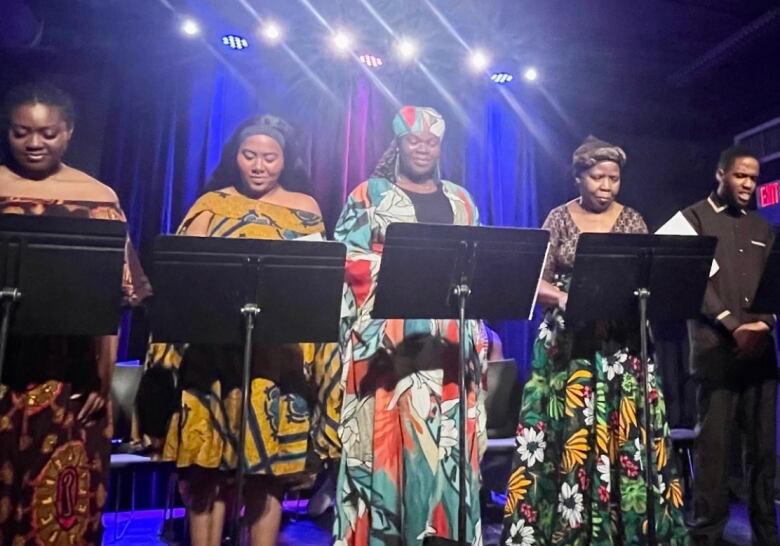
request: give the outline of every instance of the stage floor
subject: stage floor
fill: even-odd
[[[168,544],[159,537],[162,521],[162,510],[157,510],[136,512],[132,517],[126,511],[115,515],[111,513],[104,516],[106,528],[103,545],[115,546],[156,546]],[[278,546],[299,546],[303,544],[310,546],[327,546],[331,545],[329,520],[326,516],[316,521],[298,515],[288,509],[285,514],[285,521]],[[734,504],[731,508],[731,518],[726,530],[726,540],[734,546],[747,546],[751,544],[750,528],[746,508],[743,504]],[[484,539],[485,546],[498,546],[501,529],[499,524],[485,526]],[[183,517],[183,511],[178,510],[174,513],[177,518]],[[776,503],[776,507],[780,518],[780,503]],[[306,506],[300,505],[295,508],[302,509]]]

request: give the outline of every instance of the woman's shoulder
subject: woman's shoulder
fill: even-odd
[[[461,185],[451,181],[442,179],[441,184],[444,190],[450,193],[455,194],[459,196],[464,200],[473,204],[474,202],[473,196],[471,194],[465,187]]]
[[[631,223],[638,223],[645,224],[645,220],[641,213],[635,209],[627,205],[623,205],[623,209],[621,212],[621,216],[627,221]]]
[[[627,205],[623,205],[623,209],[618,217],[616,228],[616,231],[628,233],[647,233],[648,230],[646,222],[643,216],[635,209]]]
[[[568,209],[571,201],[559,205],[550,210],[543,224],[547,228],[560,223],[570,214]]]
[[[285,200],[285,204],[290,208],[298,210],[318,216],[322,215],[319,205],[315,198],[307,194],[299,192],[287,192]]]

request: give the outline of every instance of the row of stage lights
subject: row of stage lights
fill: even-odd
[[[395,54],[401,62],[413,62],[418,58],[420,51],[418,43],[409,38],[400,38],[395,45]],[[344,55],[353,50],[354,39],[350,33],[345,30],[335,30],[330,37],[330,45],[335,52]],[[284,30],[279,24],[269,21],[261,26],[258,34],[268,45],[278,45],[284,40]],[[475,48],[469,54],[466,60],[468,67],[475,73],[482,73],[490,67],[491,60],[487,52]],[[230,49],[238,51],[248,48],[250,44],[246,38],[232,34],[222,36],[222,44]],[[195,37],[201,35],[201,28],[198,22],[191,18],[184,18],[181,22],[180,31],[188,37]],[[380,68],[384,63],[383,59],[373,54],[365,53],[358,57],[361,62],[371,68]],[[516,77],[511,73],[503,71],[491,74],[490,79],[495,83],[501,85],[509,83]],[[533,83],[539,80],[540,75],[536,67],[530,66],[523,69],[522,78],[527,82]]]

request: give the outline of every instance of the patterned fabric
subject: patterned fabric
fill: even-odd
[[[346,284],[342,309],[343,409],[339,433],[342,443],[342,457],[338,480],[334,534],[336,546],[421,545],[426,537],[454,538],[457,531],[458,493],[458,412],[457,359],[458,323],[451,320],[376,320],[371,317],[386,228],[393,222],[416,222],[414,207],[406,194],[385,178],[372,178],[358,186],[349,197],[336,228],[335,238],[347,245]],[[486,444],[483,395],[480,385],[487,344],[480,322],[470,321],[466,344],[469,354],[467,429],[467,540],[474,544],[482,544],[479,502],[479,461]],[[445,180],[441,185],[452,207],[455,225],[478,225],[477,210],[465,189]]]
[[[399,111],[394,118],[393,123],[393,130],[396,137],[400,137],[410,134],[419,134],[426,128],[434,135],[442,139],[446,128],[446,124],[444,119],[439,112],[432,108],[426,107],[404,106]]]
[[[573,329],[565,327],[562,313],[557,310],[548,310],[540,327],[534,350],[531,378],[525,386],[512,470],[508,486],[502,545],[637,545],[646,543],[646,507],[643,410],[644,400],[641,388],[641,372],[633,330],[620,324],[601,322]],[[649,381],[652,389],[652,417],[657,476],[655,512],[658,544],[684,545],[686,534],[682,518],[682,486],[674,468],[663,397],[651,364]],[[551,233],[551,245],[545,278],[565,290],[571,273],[579,230],[565,205],[552,210],[543,226]],[[635,210],[625,207],[611,230],[616,233],[647,233],[645,223]]]
[[[250,473],[287,476],[305,471],[308,454],[313,451],[320,459],[337,458],[340,450],[337,433],[341,400],[340,384],[341,369],[337,343],[324,344],[295,344],[272,346],[255,346],[252,365],[251,395],[244,450]],[[236,450],[241,399],[242,348],[221,346],[151,344],[147,362],[148,367],[158,366],[177,370],[181,395],[179,407],[170,420],[162,459],[173,461],[180,467],[196,466],[226,470],[235,468],[237,463]],[[211,214],[207,236],[216,237],[270,239],[295,239],[324,235],[324,225],[318,215],[252,199],[240,195],[218,191],[205,194],[191,207],[179,230],[182,235],[201,213]]]
[[[107,495],[107,483],[112,431],[110,409],[98,413],[86,424],[76,421],[87,392],[100,386],[96,365],[99,347],[106,338],[36,336],[32,338],[10,338],[5,369],[4,384],[0,386],[0,543],[16,546],[50,544],[55,546],[100,545],[102,533],[101,514]],[[100,219],[125,220],[116,204],[0,197],[0,214],[55,215]],[[140,302],[149,292],[149,285],[134,257],[126,262],[122,288],[127,302]]]

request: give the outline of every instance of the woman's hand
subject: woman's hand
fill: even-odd
[[[81,423],[87,423],[93,415],[105,408],[107,401],[107,397],[101,393],[93,391],[89,393],[85,402],[77,416],[77,420]]]
[[[568,293],[559,290],[559,292],[557,306],[561,311],[566,311],[566,308],[568,300]]]

